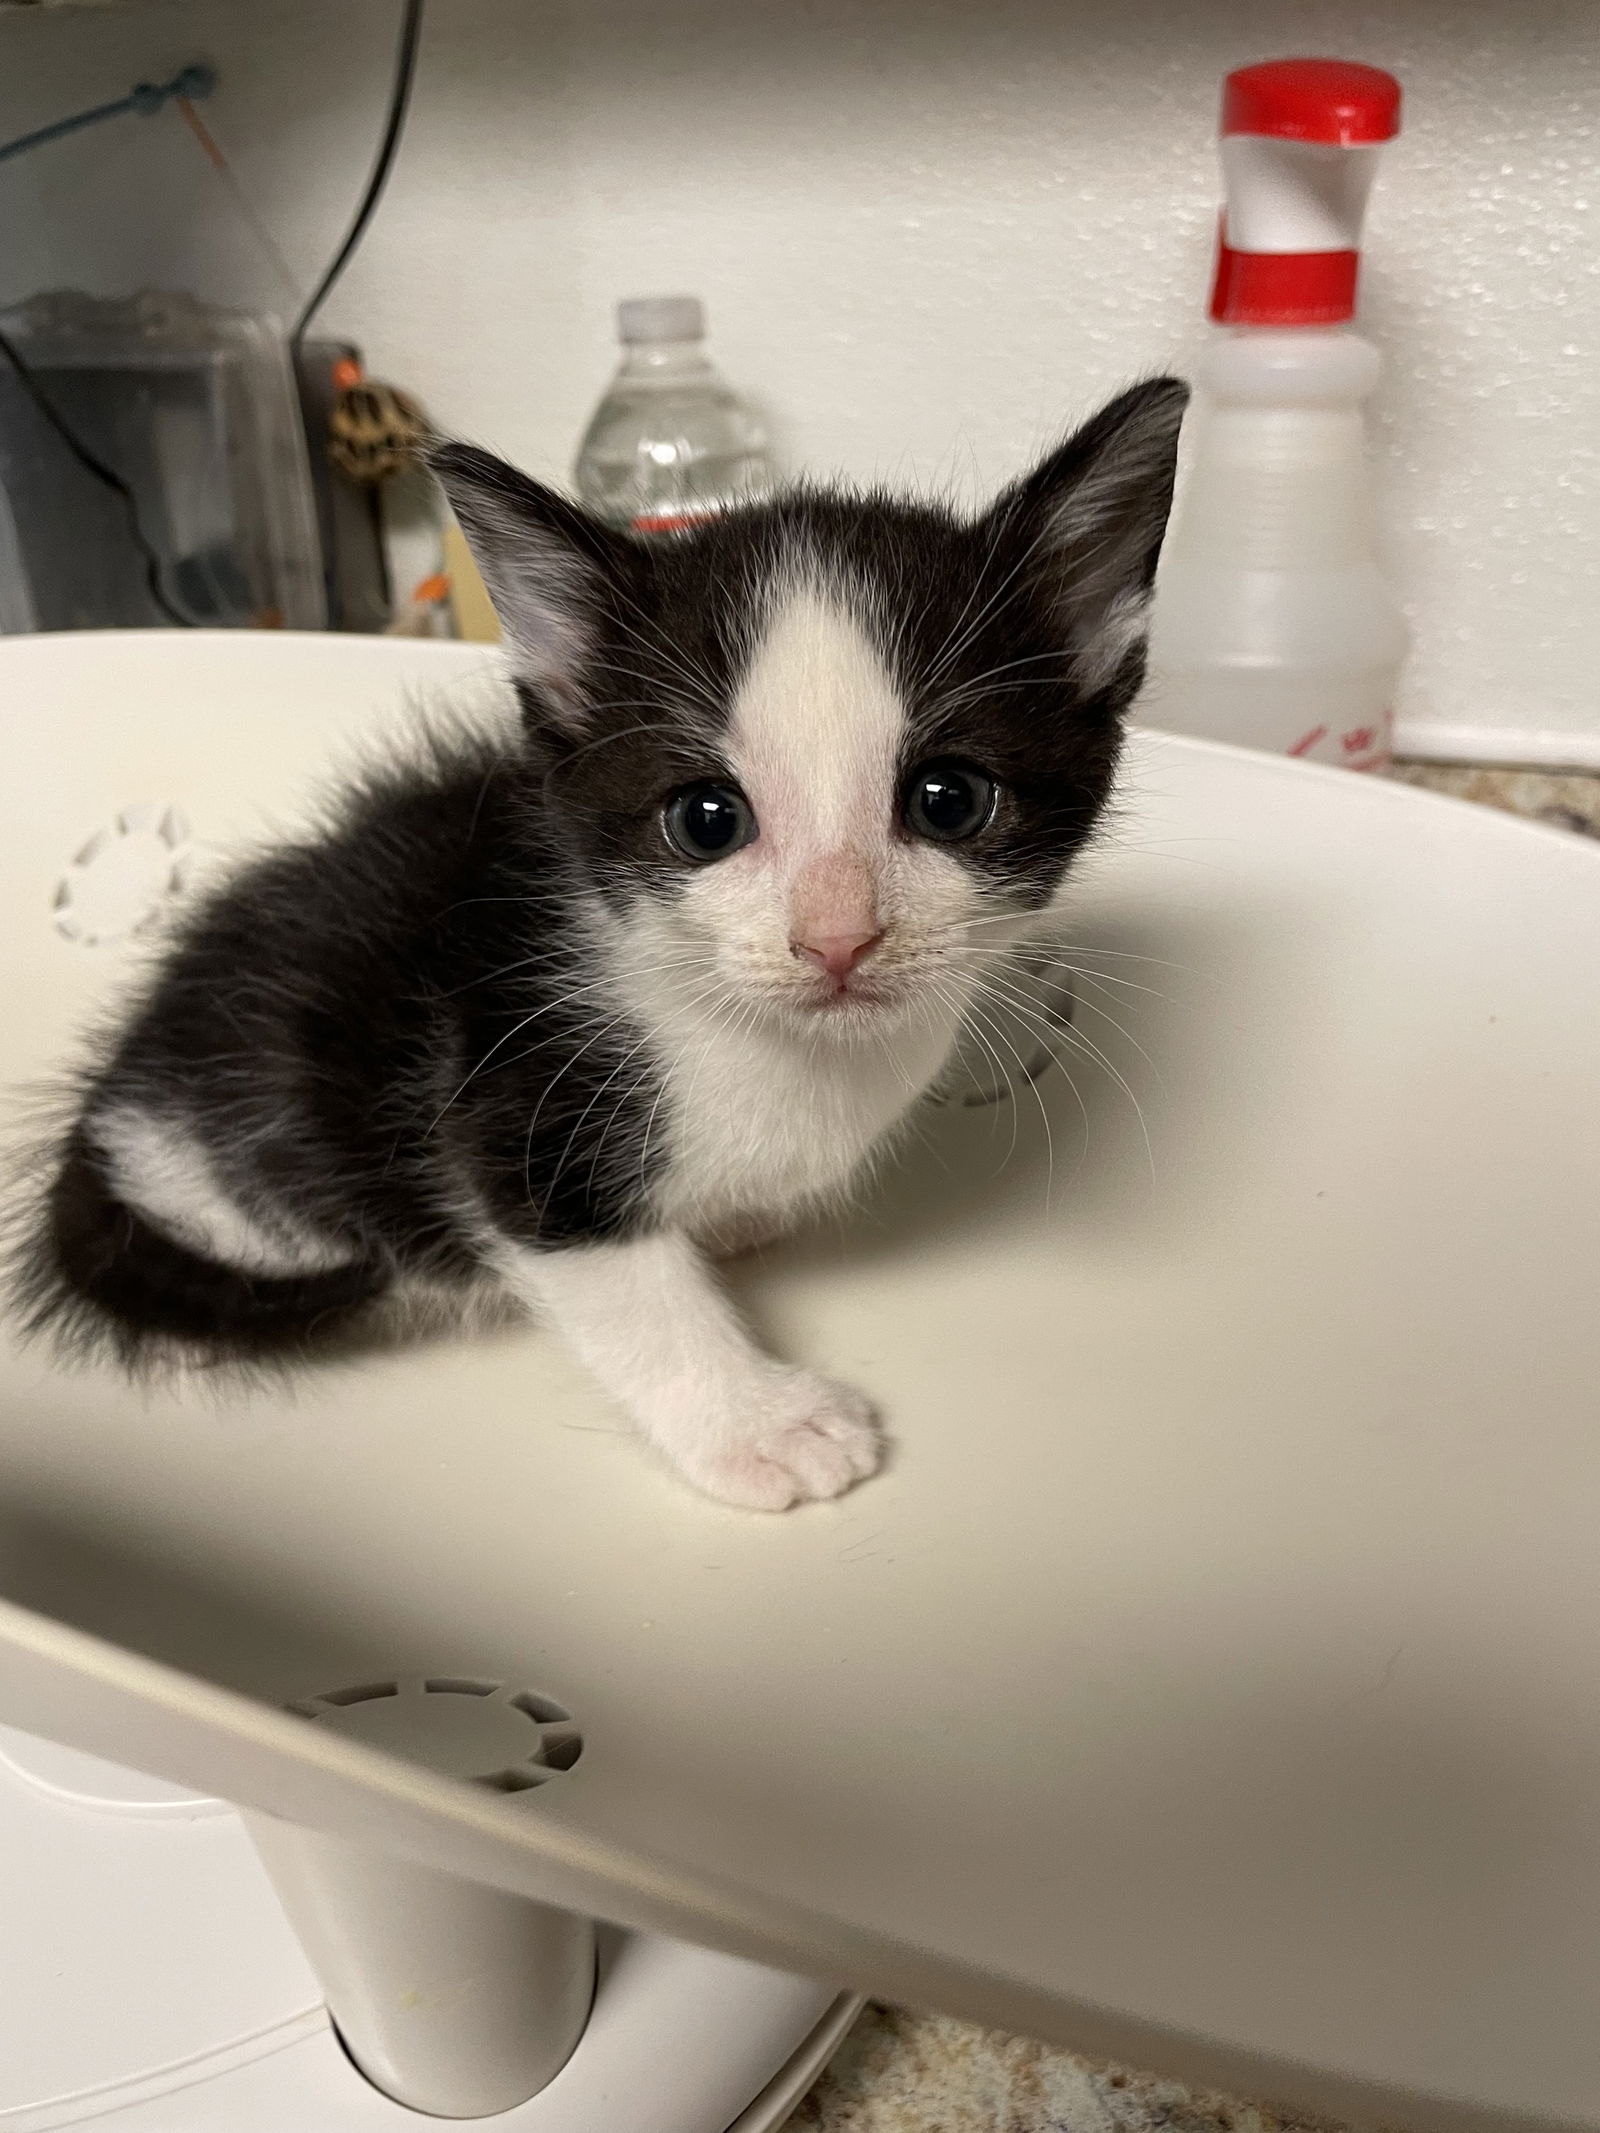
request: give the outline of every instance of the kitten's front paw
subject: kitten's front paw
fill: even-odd
[[[807,1370],[775,1370],[738,1435],[684,1463],[688,1477],[702,1490],[720,1501],[746,1508],[781,1512],[800,1502],[836,1497],[877,1470],[884,1449],[867,1399],[852,1387]]]

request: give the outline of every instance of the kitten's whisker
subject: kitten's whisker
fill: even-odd
[[[1024,947],[1017,947],[1007,960],[1007,967],[1021,967],[1044,983],[1046,969],[1097,985],[1115,985],[1164,1002],[1170,1002],[1172,996],[1152,987],[1110,973],[1098,972],[1053,956],[1035,956]],[[983,964],[993,963],[993,951],[960,943],[947,944],[943,952],[949,959],[970,958]]]
[[[994,1173],[995,1178],[1001,1175],[1016,1152],[1019,1129],[1016,1111],[1016,1092],[1008,1070],[982,1027],[971,1019],[972,1002],[958,1003],[937,980],[931,980],[928,989],[976,1040],[1008,1092],[1010,1113],[1011,1139],[1006,1153]]]
[[[1134,1089],[1112,1060],[1080,1029],[1073,1024],[1063,1023],[1056,1027],[1056,1034],[1064,1041],[1074,1046],[1101,1066],[1127,1097],[1133,1108],[1141,1133],[1153,1186],[1156,1181],[1156,1169],[1152,1143],[1144,1110]]]
[[[990,990],[998,994],[1002,992],[1017,1013],[1040,1025],[1059,1029],[1064,1034],[1075,1026],[1070,1018],[1064,1018],[1058,1023],[1041,1003],[1030,1000],[1026,995],[1005,986],[998,976],[991,974],[987,981]],[[1076,1004],[1101,1016],[1134,1049],[1150,1068],[1158,1085],[1165,1092],[1165,1084],[1159,1068],[1149,1052],[1117,1018],[1097,1003],[1077,995]],[[1086,1043],[1091,1041],[1080,1030],[1077,1035]]]
[[[1039,1111],[1046,1139],[1047,1169],[1045,1202],[1047,1216],[1050,1211],[1054,1177],[1054,1141],[1047,1108],[1038,1087],[1038,1077],[1030,1069],[1005,1032],[1003,1022],[991,1019],[989,1026],[1015,1059],[1025,1082],[1032,1092]],[[981,982],[974,997],[983,995]],[[1016,1093],[1013,1085],[1012,1094],[1013,1107],[1016,1102]],[[977,1012],[975,1005],[969,1012]]]
[[[935,712],[935,728],[968,711],[972,707],[1004,694],[1028,692],[1052,685],[1069,683],[1071,679],[1071,654],[1058,648],[1005,662],[980,674],[939,690]],[[1025,667],[1043,665],[1051,662],[1059,671],[1038,673],[1011,680],[1001,678]]]
[[[1070,665],[1071,655],[1065,647],[1057,646],[1044,651],[1020,656],[1000,663],[958,685],[955,693],[983,687],[999,676],[1027,666],[1055,662],[1065,666]]]
[[[1056,1048],[1057,1042],[1071,1036],[1070,1025],[1055,1023],[1014,998],[989,995],[991,990],[980,981],[979,993],[994,997],[996,1006],[1023,1021],[1046,1054],[1044,1062],[1036,1069],[1024,1071],[1036,1091],[1046,1069],[1053,1066],[1061,1075],[1074,1097],[1083,1119],[1084,1137],[1082,1149],[1067,1182],[1076,1176],[1087,1154],[1090,1135],[1090,1114],[1082,1094],[1066,1062]]]
[[[647,1030],[624,1053],[606,1079],[593,1094],[573,1125],[566,1144],[551,1176],[549,1191],[553,1193],[562,1176],[582,1128],[606,1092],[625,1070],[628,1064],[653,1042],[653,1033]],[[684,1011],[691,1012],[711,995],[710,989],[681,1004]]]
[[[1142,996],[1169,1004],[1173,1003],[1173,996],[1156,988],[1110,973],[1096,971],[1075,963],[1056,961],[1051,967],[1078,981],[1100,988],[1115,986]],[[1115,999],[1120,999],[1120,992],[1109,995]]]
[[[513,1028],[504,1034],[476,1064],[423,1131],[422,1139],[429,1138],[442,1119],[476,1077],[488,1068],[496,1053],[525,1029],[546,1015],[569,1008],[573,1002],[594,991],[615,986],[616,979],[607,973],[582,986],[571,988],[521,1018]],[[526,1051],[501,1064],[511,1064],[529,1055]]]
[[[632,1018],[628,1012],[616,1015],[566,1059],[553,1077],[545,1085],[530,1117],[525,1143],[524,1162],[524,1180],[526,1195],[530,1206],[535,1204],[532,1181],[532,1153],[539,1120],[552,1093],[569,1072],[608,1034]]]
[[[559,961],[571,959],[583,968],[583,957],[570,951],[563,955],[552,954],[547,958],[545,952],[541,951],[509,965],[481,979],[475,978],[445,997],[452,997],[477,985],[490,985],[511,976],[527,966],[547,960]],[[710,951],[686,949],[652,967],[659,971],[694,967],[699,962],[709,963],[713,958]],[[589,989],[587,985],[561,997],[575,997],[577,992]],[[542,977],[531,982],[545,983],[549,981]],[[593,982],[604,983],[611,980],[601,979]]]
[[[685,1115],[692,1112],[694,1094],[706,1063],[715,1047],[716,1037],[708,1035],[703,1043],[680,1108]],[[668,1079],[664,1076],[662,1086],[647,1122],[644,1146],[641,1156],[641,1187],[643,1178],[643,1167],[655,1118],[668,1089]],[[744,1001],[742,1014],[736,1013],[733,1026],[736,1034],[746,1016],[753,1020],[755,1011],[753,1003]],[[680,1066],[688,1044],[686,1039],[674,1060],[674,1069]],[[738,1006],[737,995],[730,995]]]
[[[975,599],[982,590],[989,567],[1009,527],[1008,520],[1001,518],[996,521],[988,553],[966,602],[944,643],[934,657],[930,671],[936,678],[946,672],[974,637],[1005,594],[1005,605],[1021,591],[1016,582],[1052,534],[1048,523],[1029,541],[1022,554],[963,631],[962,627]]]
[[[658,1095],[666,1086],[666,1075],[650,1065],[637,1077],[614,1103],[609,1117],[601,1130],[590,1164],[585,1188],[592,1197],[597,1188],[599,1167],[608,1139],[617,1123],[654,1078],[658,1085]],[[641,1161],[638,1191],[642,1197],[646,1187],[646,1169]]]
[[[648,659],[655,658],[675,677],[688,696],[690,704],[716,713],[718,709],[709,679],[697,673],[658,628],[652,627],[649,634],[624,626],[626,638]],[[648,687],[659,686],[659,676],[638,670],[622,668],[610,660],[602,662],[602,670],[639,681]]]
[[[569,771],[578,763],[602,747],[645,734],[668,733],[676,739],[681,737],[678,729],[662,721],[653,721],[611,730],[562,756],[545,772],[541,785],[543,799],[549,800],[551,783],[557,776]]]
[[[1158,957],[1102,947],[1092,943],[1069,941],[1061,941],[1056,944],[1063,953],[1097,956],[1104,959],[1141,961],[1187,974],[1205,977],[1206,973],[1199,971],[1193,966]],[[1049,936],[1040,935],[1041,945]]]
[[[511,1031],[506,1032],[477,1063],[454,1091],[424,1130],[421,1138],[428,1139],[451,1108],[470,1084],[489,1064],[495,1053],[543,1015],[552,1011],[563,1002],[550,1002],[522,1018]]]
[[[671,1086],[671,1075],[663,1073],[659,1090],[646,1121],[639,1162],[640,1192],[645,1189],[649,1148],[656,1118]],[[701,1047],[699,1057],[681,1108],[685,1113],[691,1109],[694,1090],[698,1085],[699,1074],[715,1043],[715,1038],[708,1035]],[[673,1061],[673,1074],[681,1067],[687,1044],[686,1040],[679,1047]],[[718,1005],[726,1006],[725,1000]]]

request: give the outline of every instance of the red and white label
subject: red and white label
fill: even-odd
[[[705,522],[719,515],[724,506],[698,504],[648,510],[635,515],[631,522],[631,530],[641,533],[655,534],[679,531]]]
[[[663,534],[686,530],[705,523],[729,510],[761,503],[771,494],[770,489],[762,488],[728,495],[699,498],[676,503],[664,501],[643,507],[630,521],[630,530],[643,534]]]
[[[1286,750],[1291,757],[1332,764],[1359,771],[1377,771],[1385,767],[1392,758],[1393,713],[1386,709],[1377,719],[1342,729],[1323,723],[1310,728]]]

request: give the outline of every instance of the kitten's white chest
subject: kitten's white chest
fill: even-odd
[[[666,1219],[696,1231],[727,1230],[770,1219],[775,1225],[846,1192],[863,1165],[937,1075],[949,1044],[945,1033],[920,1029],[855,1045],[746,1028],[718,1026],[703,1029],[683,1043],[668,1072],[662,1105],[668,1159],[655,1191],[656,1207]]]

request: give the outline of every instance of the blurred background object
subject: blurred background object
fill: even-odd
[[[451,0],[426,20],[402,142],[379,207],[315,325],[416,397],[434,421],[559,484],[607,374],[614,302],[635,289],[688,287],[707,301],[725,375],[761,417],[785,466],[930,487],[976,501],[1133,374],[1193,367],[1207,331],[1198,311],[1216,240],[1216,85],[1233,67],[1286,52],[1354,52],[1406,81],[1407,132],[1387,155],[1365,252],[1362,319],[1389,359],[1372,408],[1377,507],[1414,640],[1396,707],[1401,753],[1600,767],[1600,614],[1591,592],[1600,557],[1600,10],[1564,0],[1423,0],[1379,10],[1360,0],[1013,0],[652,0]],[[122,0],[122,4],[0,10],[0,140],[206,61],[220,83],[200,111],[305,296],[344,240],[391,108],[400,18],[397,1]],[[112,121],[0,165],[0,304],[64,286],[102,297],[176,288],[228,309],[296,316],[283,276],[177,114]]]
[[[7,597],[10,628],[54,629],[156,625],[319,628],[328,618],[301,409],[285,343],[268,320],[201,304],[192,298],[146,294],[123,302],[62,291],[34,298],[0,316],[0,483],[13,566]]]
[[[374,161],[342,239],[309,295],[195,104],[218,89],[218,72],[203,61],[0,142],[0,165],[69,141],[110,121],[174,110],[220,182],[229,208],[293,309],[287,332],[271,312],[224,309],[187,292],[92,296],[68,287],[35,294],[0,317],[0,630],[150,626],[325,628],[447,634],[452,613],[443,565],[443,506],[419,456],[429,426],[411,396],[367,380],[354,346],[309,339],[309,329],[374,217],[400,144],[415,71],[423,0],[402,0],[388,103]]]
[[[704,305],[692,295],[624,299],[617,307],[617,331],[623,358],[581,438],[573,480],[581,502],[606,522],[644,534],[670,533],[736,504],[760,499],[774,487],[774,474],[761,425],[720,377],[705,348],[707,325]]]

